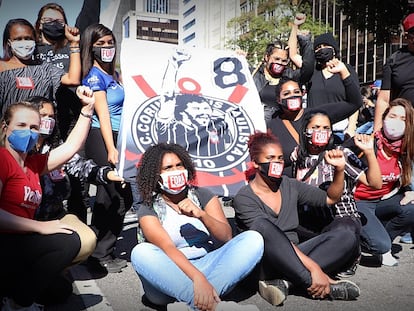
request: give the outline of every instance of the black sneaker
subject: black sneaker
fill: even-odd
[[[90,257],[89,259],[88,257],[88,268],[95,272],[106,273],[118,273],[122,271],[122,270],[121,266],[114,261],[114,259],[105,260],[99,261],[98,259]]]
[[[121,269],[127,267],[127,260],[116,257],[113,257],[113,260]]]
[[[336,283],[330,285],[330,298],[334,300],[356,300],[356,299],[360,294],[360,290],[358,286],[354,283],[348,280],[341,280]]]
[[[338,273],[337,276],[339,278],[348,278],[354,276],[358,267],[359,262],[360,264],[361,258],[361,254],[355,261],[352,266],[348,269],[344,271]]]
[[[285,300],[287,299],[288,293],[288,288],[283,280],[279,279],[275,279],[273,280],[259,281],[259,292],[262,298],[269,302],[271,304],[275,306],[277,306],[282,305]]]
[[[121,266],[113,259],[109,259],[111,260],[100,261],[99,264],[109,273],[118,273],[122,271],[122,270]]]

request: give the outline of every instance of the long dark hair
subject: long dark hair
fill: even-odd
[[[82,66],[82,78],[84,78],[89,72],[93,66],[94,60],[93,48],[93,44],[101,38],[110,34],[113,38],[114,44],[116,48],[116,41],[115,37],[110,29],[105,26],[101,24],[93,24],[88,26],[82,34],[80,43]],[[115,69],[116,55],[115,55],[107,73],[111,75],[117,80]]]
[[[148,148],[143,155],[138,165],[138,171],[137,178],[138,188],[141,194],[144,203],[151,205],[154,193],[159,193],[160,189],[159,184],[162,161],[165,154],[170,153],[176,154],[182,162],[184,167],[188,172],[188,182],[191,184],[195,184],[196,175],[196,171],[192,160],[185,148],[180,145],[172,143],[159,143]]]
[[[306,158],[309,157],[308,144],[308,139],[306,135],[306,130],[308,125],[315,116],[319,115],[324,116],[328,118],[332,128],[332,122],[329,116],[325,111],[316,109],[312,109],[305,112],[304,116],[303,116],[300,130],[299,135],[299,143],[297,164],[297,168],[303,168]],[[321,149],[321,152],[327,150],[334,149],[334,137],[331,133],[328,143],[325,148]]]
[[[404,108],[406,114],[405,121],[405,131],[402,143],[401,150],[401,155],[400,159],[402,166],[402,171],[401,182],[402,186],[406,186],[411,183],[412,163],[414,160],[414,109],[410,101],[402,98],[396,98],[390,102],[388,107],[384,112],[382,118],[384,120],[392,107],[401,106]]]
[[[37,42],[41,42],[42,35],[42,31],[40,29],[41,20],[45,11],[49,9],[51,9],[57,11],[62,14],[65,24],[67,24],[67,18],[65,13],[63,7],[56,3],[49,3],[43,6],[42,6],[38,13],[37,19],[35,25],[36,36],[36,40]],[[63,47],[66,43],[66,38],[62,38],[64,39],[53,42],[53,47],[54,51]]]

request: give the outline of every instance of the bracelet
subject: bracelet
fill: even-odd
[[[72,49],[71,47],[70,52],[70,54],[76,53],[80,53],[80,51],[81,53],[80,48],[76,48]]]
[[[80,110],[80,115],[82,115],[82,116],[87,118],[92,119],[93,115],[92,114],[88,114],[84,113],[81,111]]]

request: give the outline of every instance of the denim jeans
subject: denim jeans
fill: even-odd
[[[368,134],[368,135],[372,134],[373,130],[373,121],[368,121],[357,128],[356,131],[357,134]]]
[[[159,305],[165,305],[176,300],[184,302],[191,306],[194,306],[194,299],[193,282],[161,249],[150,243],[145,242],[135,246],[131,254],[131,262],[134,268],[141,280],[146,297],[152,302]],[[235,285],[249,274],[260,260],[263,254],[264,244],[263,239],[259,233],[255,231],[246,231],[239,234],[222,246],[200,258],[189,260],[198,270],[202,272],[219,295],[222,296],[230,291]]]
[[[361,242],[364,247],[374,254],[383,254],[391,250],[392,243],[395,238],[410,229],[414,224],[414,204],[410,203],[406,205],[401,205],[400,202],[405,195],[401,193],[397,193],[388,199],[382,200],[361,200],[356,202],[358,210],[361,215],[362,228],[361,237]]]

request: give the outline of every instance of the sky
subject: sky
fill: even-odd
[[[2,45],[4,28],[8,21],[13,18],[24,18],[33,24],[35,23],[39,9],[44,5],[51,2],[57,3],[62,6],[64,10],[70,26],[74,26],[76,18],[83,4],[83,0],[0,0],[0,44]],[[101,0],[101,10],[102,12],[111,0]],[[2,54],[2,47],[0,49],[0,57]]]

